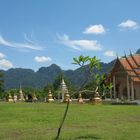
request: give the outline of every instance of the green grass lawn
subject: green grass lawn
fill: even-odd
[[[60,138],[62,140],[92,140],[96,139],[107,140],[140,140],[140,106],[136,106],[102,105],[94,105],[86,104],[82,105],[76,104],[70,104],[70,108],[61,133]],[[0,102],[0,140],[52,140],[55,138],[60,121],[62,118],[66,104],[44,103],[6,103]]]

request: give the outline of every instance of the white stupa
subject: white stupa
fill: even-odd
[[[19,93],[20,93],[19,97],[19,101],[25,101],[24,96],[22,91],[21,82],[20,84],[20,89]]]
[[[61,84],[61,89],[62,101],[64,101],[65,95],[67,92],[68,94],[68,90],[64,80],[63,78]]]

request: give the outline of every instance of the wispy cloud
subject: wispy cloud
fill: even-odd
[[[10,61],[6,59],[6,55],[0,52],[0,69],[8,69],[13,67],[13,65]]]
[[[107,50],[109,51],[105,51],[104,54],[105,56],[110,57],[115,57],[115,52],[113,51]]]
[[[57,35],[60,43],[61,43],[67,46],[77,50],[80,51],[84,50],[93,51],[100,51],[102,49],[100,44],[99,44],[97,40],[70,40],[69,36],[65,34],[63,36]]]
[[[137,22],[129,19],[127,20],[122,22],[117,26],[120,27],[122,29],[139,29],[140,27]]]
[[[37,56],[33,59],[37,62],[40,63],[48,62],[52,60],[50,57],[42,56]]]
[[[26,33],[23,33],[25,40],[30,43],[34,44],[34,41],[32,39],[32,34],[30,35],[31,39],[30,40]]]
[[[82,33],[87,34],[104,34],[106,31],[104,27],[102,27],[104,26],[100,24],[98,25],[91,25],[85,29],[86,30]]]
[[[42,50],[43,48],[42,47],[38,45],[33,42],[26,41],[28,42],[24,43],[20,43],[9,41],[3,38],[1,34],[0,37],[0,45],[1,45],[14,48],[21,49],[25,49],[38,50]]]

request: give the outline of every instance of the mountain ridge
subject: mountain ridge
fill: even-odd
[[[63,73],[63,74],[70,82],[71,83],[76,86],[78,86],[81,84],[77,84],[82,80],[84,80],[85,76],[84,76],[85,74],[83,70],[82,72],[80,68],[78,68],[74,70],[62,70],[59,65],[53,64],[47,67],[40,67],[35,73],[35,71],[31,69],[21,68],[12,68],[6,71],[3,71],[4,75],[4,85],[5,89],[16,88],[18,88],[21,82],[23,87],[27,87],[40,88],[45,86],[48,84],[52,84],[57,76]],[[107,63],[102,63],[101,61],[101,68],[102,66],[101,73],[109,72],[108,71],[108,65],[109,67],[113,64]]]
[[[31,70],[33,69],[19,68],[12,68],[6,71],[2,70],[4,74],[4,88],[6,89],[15,88],[19,88],[19,85],[21,82],[23,87],[27,87],[40,88],[45,86],[48,84],[52,84],[57,76],[61,74],[62,74],[69,80],[71,84],[77,87],[79,87],[82,83],[82,82],[85,78],[85,72],[78,68],[74,70],[62,70],[61,67],[55,64],[53,64],[47,67],[40,67],[37,71]],[[101,68],[100,72],[103,73],[108,73],[111,69],[116,59],[114,59],[114,60],[108,63],[106,63],[100,62],[101,66]],[[136,54],[140,54],[140,49],[138,49],[136,53]]]

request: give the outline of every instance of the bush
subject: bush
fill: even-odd
[[[138,105],[138,103],[136,102],[113,102],[112,105]]]

